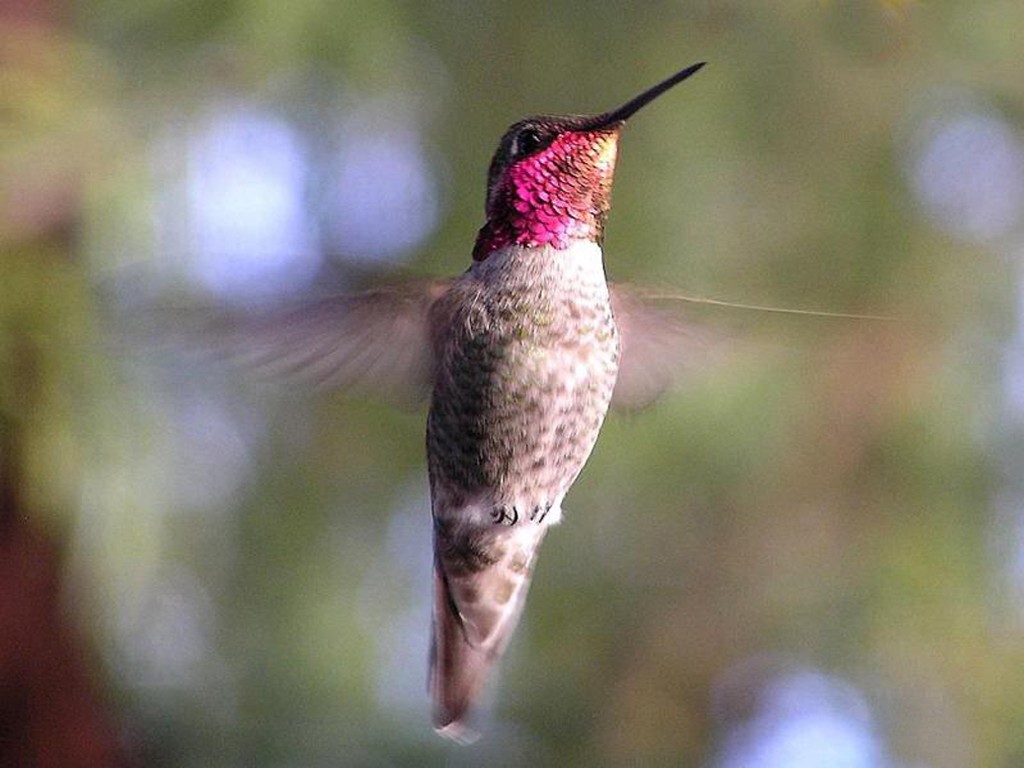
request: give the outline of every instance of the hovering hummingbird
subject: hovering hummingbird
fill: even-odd
[[[693,346],[691,331],[636,294],[606,283],[602,250],[619,138],[626,121],[641,108],[700,69],[704,62],[687,67],[619,107],[595,116],[534,116],[513,124],[504,134],[489,166],[485,224],[479,231],[468,270],[451,280],[408,283],[335,298],[273,317],[251,318],[235,328],[247,337],[251,358],[329,386],[359,386],[384,394],[429,393],[426,442],[433,523],[433,626],[429,678],[434,726],[443,735],[464,742],[476,737],[466,720],[490,670],[504,652],[521,615],[540,546],[549,528],[562,519],[562,502],[589,457],[611,402],[633,407],[647,403],[667,385],[670,367]]]
[[[563,499],[591,454],[619,377],[622,346],[613,297],[605,279],[602,249],[619,137],[626,120],[642,107],[704,66],[700,63],[687,68],[612,111],[596,116],[537,116],[517,122],[506,131],[490,164],[486,203],[487,220],[477,236],[471,268],[437,297],[430,309],[433,388],[427,423],[427,449],[434,527],[434,601],[429,686],[433,700],[435,729],[460,741],[469,737],[465,718],[491,667],[505,650],[521,614],[541,542],[549,527],[561,521]]]

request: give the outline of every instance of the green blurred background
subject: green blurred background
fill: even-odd
[[[90,672],[118,734],[142,764],[163,766],[696,765],[730,768],[1021,766],[1024,762],[1024,342],[1020,264],[1024,251],[1024,8],[1018,0],[575,3],[101,0],[0,3],[0,413],[24,457],[23,514],[62,548],[62,601],[88,641]],[[623,138],[605,257],[611,278],[748,303],[899,315],[895,324],[705,310],[703,321],[742,328],[752,343],[641,414],[611,418],[541,557],[526,614],[491,695],[485,738],[463,749],[433,735],[424,687],[429,623],[429,520],[421,411],[403,412],[366,400],[252,383],[118,340],[116,316],[171,296],[229,307],[355,285],[369,270],[448,275],[464,270],[482,214],[486,163],[505,126],[531,112],[600,112],[695,60],[710,66],[634,119]]]

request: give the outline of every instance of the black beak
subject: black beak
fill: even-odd
[[[624,122],[642,108],[679,83],[685,80],[705,66],[706,62],[699,62],[680,71],[642,93],[616,109],[596,116],[586,121],[583,130],[597,130],[610,127],[618,123]]]

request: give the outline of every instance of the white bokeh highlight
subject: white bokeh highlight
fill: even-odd
[[[717,768],[888,768],[892,765],[876,730],[867,701],[858,689],[846,681],[811,670],[799,670],[780,675],[768,682],[758,693],[758,705],[751,719],[733,725],[727,734],[718,760],[712,764]]]
[[[1020,227],[1024,213],[1024,141],[1002,117],[983,106],[952,98],[947,102],[937,100],[934,114],[916,125],[917,138],[911,148],[908,175],[914,196],[928,217],[936,226],[966,241],[984,243],[1006,237]]]
[[[269,112],[242,107],[217,112],[188,141],[187,205],[189,248],[189,272],[205,289],[222,298],[291,292],[306,287],[314,278],[320,265],[316,226],[306,207],[309,158],[303,150],[299,134],[281,117]]]

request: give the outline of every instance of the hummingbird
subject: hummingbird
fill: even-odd
[[[503,136],[489,166],[485,223],[478,233],[470,269],[451,284],[429,309],[434,383],[427,420],[427,450],[434,531],[433,627],[429,682],[435,729],[460,741],[470,737],[466,716],[494,663],[502,656],[522,613],[538,552],[549,528],[562,519],[562,502],[589,457],[613,397],[623,352],[613,301],[605,276],[602,250],[620,134],[627,120],[639,109],[704,66],[700,62],[681,71],[617,108],[596,116],[534,116],[513,124]]]
[[[674,363],[693,348],[694,334],[635,291],[607,283],[602,251],[619,139],[625,124],[637,111],[702,68],[704,61],[681,70],[617,108],[597,115],[533,116],[512,124],[501,138],[488,171],[484,225],[477,234],[470,267],[454,279],[410,282],[324,300],[276,315],[231,323],[246,338],[249,362],[331,386],[361,387],[383,396],[428,395],[426,448],[433,526],[433,611],[428,685],[435,729],[442,735],[466,743],[478,735],[470,724],[472,709],[493,668],[506,649],[522,613],[540,547],[549,529],[563,518],[562,502],[587,462],[611,403],[630,408],[648,403],[667,386]]]

